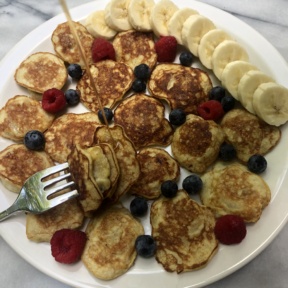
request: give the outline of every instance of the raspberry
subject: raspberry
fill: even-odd
[[[75,262],[79,260],[81,256],[85,246],[87,238],[85,232],[77,230],[66,229],[62,229],[55,232],[52,237],[50,242],[51,246],[51,252],[56,261],[62,263],[66,264],[70,264]]]
[[[199,105],[197,109],[198,114],[204,119],[207,120],[213,120],[215,121],[219,119],[224,115],[224,111],[222,106],[220,102],[216,100],[209,100]]]
[[[158,62],[173,62],[175,59],[177,52],[177,41],[175,37],[173,36],[163,36],[156,42],[155,47],[157,55],[157,58]]]
[[[114,47],[113,46],[110,42],[103,38],[95,38],[92,45],[92,58],[94,62],[98,62],[99,61],[108,59],[116,61],[114,60],[116,60]]]
[[[46,111],[50,113],[56,113],[60,111],[65,108],[66,104],[66,98],[64,92],[60,90],[55,88],[52,88],[45,91],[42,96],[42,108]]]
[[[217,219],[216,224],[214,230],[216,237],[222,244],[230,245],[239,243],[245,238],[246,234],[246,226],[242,217],[235,215],[225,215]]]

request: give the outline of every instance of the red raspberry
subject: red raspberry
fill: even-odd
[[[245,237],[246,235],[246,226],[244,221],[243,218],[237,215],[225,215],[217,219],[216,224],[214,230],[216,237],[221,243],[228,245],[240,243]]]
[[[77,230],[66,229],[62,229],[55,232],[52,237],[50,242],[51,246],[51,252],[56,261],[61,263],[70,264],[75,262],[79,260],[81,256],[85,246],[87,238],[85,232]]]
[[[201,116],[203,119],[208,120],[213,120],[215,121],[219,119],[224,115],[224,111],[222,106],[220,102],[216,100],[210,100],[201,104],[197,107],[197,111],[200,117]]]
[[[175,59],[177,52],[177,41],[175,37],[173,36],[162,36],[155,44],[155,49],[157,54],[157,58],[158,62],[173,62]]]
[[[115,50],[113,46],[110,42],[103,38],[95,38],[92,45],[92,58],[94,62],[98,62],[99,61],[108,59],[116,61],[115,54]]]
[[[42,96],[42,108],[46,111],[50,113],[56,113],[60,111],[65,108],[66,104],[66,98],[64,92],[56,88],[52,88],[45,91]]]

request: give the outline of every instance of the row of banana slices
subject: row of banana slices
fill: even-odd
[[[85,20],[85,25],[89,32],[95,37],[102,37],[109,40],[113,38],[118,32],[125,31],[132,29],[145,32],[152,31],[157,37],[170,35],[175,37],[180,45],[184,45],[193,54],[198,57],[202,64],[207,68],[212,70],[216,76],[235,99],[239,100],[244,107],[251,113],[255,114],[267,123],[272,125],[279,126],[288,121],[288,89],[276,83],[273,79],[262,72],[256,67],[250,63],[248,54],[244,48],[222,29],[218,29],[211,20],[190,8],[179,8],[170,0],[161,0],[157,2],[153,0],[110,0],[104,10],[92,12]]]

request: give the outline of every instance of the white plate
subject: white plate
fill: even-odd
[[[112,281],[101,281],[91,276],[81,262],[74,265],[65,265],[57,263],[50,254],[50,247],[49,243],[37,244],[27,240],[25,233],[25,216],[20,214],[5,221],[0,224],[0,233],[7,243],[27,261],[46,274],[74,287],[112,287],[123,288],[136,287],[140,288],[153,287],[161,288],[188,287],[198,287],[212,283],[232,273],[250,261],[264,249],[276,236],[287,221],[288,209],[287,211],[288,195],[286,189],[288,182],[287,172],[288,164],[288,150],[286,146],[288,139],[287,124],[282,129],[282,139],[276,148],[267,155],[268,170],[262,175],[272,190],[272,199],[270,204],[265,210],[259,222],[253,225],[248,225],[247,236],[241,245],[229,246],[220,245],[220,250],[206,267],[197,271],[180,274],[165,272],[160,264],[156,263],[155,259],[142,259],[138,257],[134,266],[124,275]],[[287,87],[288,68],[285,61],[271,44],[250,27],[231,15],[214,7],[195,1],[173,0],[180,7],[190,7],[213,20],[216,26],[225,30],[232,35],[242,44],[246,47],[252,63],[259,67],[264,72],[275,78],[277,82]],[[51,34],[57,24],[66,21],[64,15],[60,15],[46,22],[28,35],[2,60],[0,70],[0,91],[1,95],[0,108],[6,103],[7,99],[18,94],[27,94],[27,90],[16,85],[13,78],[14,72],[20,63],[31,53],[37,51],[53,51],[50,41]],[[91,11],[103,9],[108,1],[97,0],[71,10],[72,18],[76,20],[84,19]],[[0,210],[6,209],[14,200],[16,195],[6,190],[0,186]],[[12,142],[0,138],[0,150]],[[143,220],[145,231],[149,233],[149,220]],[[218,82],[212,77],[214,84]]]

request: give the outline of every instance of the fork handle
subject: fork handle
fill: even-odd
[[[16,205],[15,205],[10,206],[8,209],[7,209],[0,213],[0,222],[5,219],[9,217],[11,215],[20,210],[19,209]]]

